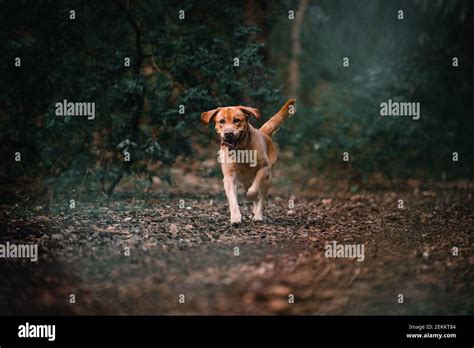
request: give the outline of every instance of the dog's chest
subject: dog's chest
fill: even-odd
[[[247,164],[238,164],[235,166],[235,170],[237,181],[245,186],[247,186],[251,185],[255,178],[258,168],[256,167],[252,167]]]

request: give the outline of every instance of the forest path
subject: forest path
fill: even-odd
[[[251,203],[242,201],[243,225],[234,228],[229,226],[227,203],[222,195],[206,196],[167,195],[152,197],[146,203],[124,198],[104,206],[97,203],[83,204],[73,211],[58,213],[38,211],[27,212],[19,207],[2,206],[2,243],[39,243],[40,260],[35,263],[24,260],[1,260],[0,313],[7,314],[266,314],[276,313],[299,314],[474,314],[473,281],[473,203],[472,190],[437,189],[436,191],[342,193],[324,198],[303,196],[295,200],[293,209],[288,209],[288,198],[273,194],[268,201],[264,223],[250,221]],[[325,256],[325,246],[333,241],[342,244],[364,244],[364,261],[350,258],[329,258]],[[398,209],[398,199],[404,200],[404,209]],[[459,248],[459,256],[453,256],[452,247]],[[71,293],[75,295],[75,304],[69,303]],[[288,301],[290,294],[294,294],[294,304]],[[398,303],[399,294],[403,294],[403,303]],[[184,208],[180,208],[180,199],[184,199]],[[180,303],[180,294],[184,294],[184,303]],[[130,256],[126,256],[126,248],[130,248]]]

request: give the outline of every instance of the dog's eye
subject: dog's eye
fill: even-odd
[[[225,121],[222,119],[219,121],[220,124],[224,124]]]
[[[239,119],[235,119],[234,118],[233,123],[238,123],[241,121]]]

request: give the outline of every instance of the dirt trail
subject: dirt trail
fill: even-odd
[[[39,243],[40,259],[37,263],[21,260],[0,260],[0,314],[266,314],[275,313],[298,314],[474,314],[473,263],[473,208],[472,185],[465,188],[447,186],[418,192],[372,192],[310,195],[302,193],[295,201],[293,210],[288,208],[288,196],[273,193],[268,202],[265,223],[250,222],[250,203],[243,202],[244,224],[236,229],[228,225],[227,203],[222,194],[204,195],[166,195],[150,197],[146,202],[123,198],[107,205],[96,203],[83,204],[73,211],[44,212],[41,207],[1,206],[1,241]],[[364,244],[364,260],[325,257],[325,245],[333,241],[344,244]],[[404,209],[398,209],[398,199],[404,199]],[[75,294],[76,304],[69,303],[70,294]],[[459,248],[459,256],[453,256],[452,247]],[[179,294],[185,294],[185,303],[179,303]],[[403,294],[404,304],[397,303],[399,294]],[[290,294],[294,294],[294,304],[287,301]],[[130,248],[130,256],[124,255],[126,247]],[[180,209],[181,198],[186,206]]]

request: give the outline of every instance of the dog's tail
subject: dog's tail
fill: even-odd
[[[295,99],[289,99],[281,109],[264,124],[258,129],[263,133],[271,137],[278,129],[285,119],[292,115],[295,112],[290,112],[290,106],[293,109],[295,103]]]

